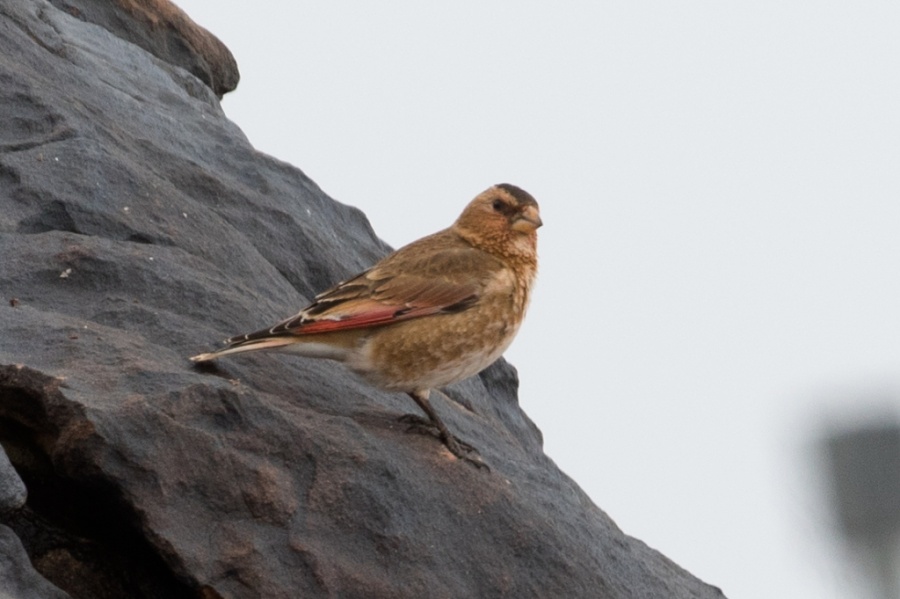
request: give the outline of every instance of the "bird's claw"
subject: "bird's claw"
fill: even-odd
[[[441,440],[445,446],[454,456],[479,468],[490,469],[473,446],[448,433],[446,435],[431,420],[412,414],[408,414],[398,418],[399,421],[409,425],[406,430],[435,437]]]
[[[433,436],[441,440],[442,435],[439,427],[433,423],[430,419],[413,414],[407,414],[398,418],[398,421],[408,425],[406,431]]]
[[[454,444],[464,451],[478,453],[474,447],[452,435],[449,435],[450,441],[444,438],[444,435],[438,426],[428,419],[412,414],[407,414],[397,420],[408,425],[406,431],[432,436],[445,442],[449,446]],[[457,452],[450,450],[457,456]]]

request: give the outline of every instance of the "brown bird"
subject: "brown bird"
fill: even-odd
[[[537,268],[536,229],[542,225],[536,200],[528,193],[508,183],[491,187],[472,200],[452,226],[414,242],[390,254],[368,270],[316,296],[315,301],[298,314],[268,329],[227,339],[225,349],[192,357],[193,362],[204,362],[235,353],[269,349],[294,352],[309,357],[338,360],[377,388],[408,393],[428,416],[428,423],[454,455],[482,466],[483,462],[468,455],[475,450],[452,435],[429,403],[429,391],[475,375],[498,359],[515,337],[526,311]]]

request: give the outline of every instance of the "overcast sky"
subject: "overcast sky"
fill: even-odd
[[[895,416],[900,395],[900,5],[888,2],[572,2],[565,5],[533,2],[375,3],[177,0],[191,17],[227,43],[243,74],[239,90],[224,99],[224,109],[259,149],[300,168],[336,200],[363,208],[380,236],[396,247],[449,225],[472,196],[494,183],[511,182],[531,192],[542,205],[541,274],[528,319],[506,357],[520,370],[520,403],[544,433],[546,452],[629,534],[641,539],[733,598],[841,599],[864,596],[835,539],[814,466],[819,436],[828,428],[876,414]]]

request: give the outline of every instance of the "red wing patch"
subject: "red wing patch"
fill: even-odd
[[[335,319],[325,318],[302,321],[298,324],[284,329],[283,333],[297,335],[302,335],[347,330],[383,325],[441,312],[444,308],[440,306],[426,306],[411,308],[392,306],[366,300],[363,305],[354,306],[355,310],[349,310]]]

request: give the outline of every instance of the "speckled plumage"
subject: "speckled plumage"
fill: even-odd
[[[512,341],[524,317],[537,270],[536,229],[542,225],[536,201],[528,193],[507,183],[493,186],[473,199],[450,228],[420,239],[392,253],[366,271],[318,295],[313,303],[295,316],[267,329],[231,338],[224,349],[190,358],[199,363],[235,353],[267,349],[296,352],[306,356],[339,360],[370,383],[385,390],[406,392],[422,407],[451,453],[481,465],[480,461],[450,433],[427,401],[430,390],[473,376],[498,359]]]

